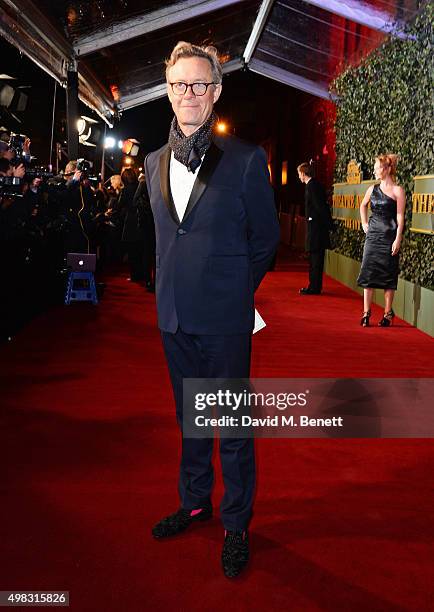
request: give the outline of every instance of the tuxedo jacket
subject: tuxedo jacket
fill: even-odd
[[[327,202],[326,193],[324,188],[321,183],[313,178],[306,184],[305,191],[305,211],[307,228],[306,241],[306,251],[316,251],[330,248],[330,241],[329,232],[332,227],[332,218],[330,208]]]
[[[231,335],[251,332],[254,324],[254,293],[267,271],[278,244],[279,227],[264,149],[230,136],[215,136],[200,166],[183,219],[179,220],[171,193],[169,174],[171,150],[168,145],[148,155],[145,161],[145,172],[156,231],[156,293],[159,328],[174,334],[179,326],[185,333]]]

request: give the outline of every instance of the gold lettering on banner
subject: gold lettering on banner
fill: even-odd
[[[347,184],[360,184],[362,179],[362,174],[360,166],[354,159],[348,163],[347,168]]]
[[[341,195],[333,195],[333,207],[337,208],[354,209],[359,207],[362,197],[351,194],[349,195],[345,195],[339,194]]]
[[[415,213],[421,213],[434,214],[434,194],[426,194],[413,194],[412,199],[413,206],[411,210]]]
[[[342,223],[346,228],[355,230],[359,230],[361,228],[361,224],[360,220],[344,218],[334,215],[333,214],[333,219],[334,219]]]
[[[344,219],[343,222],[345,227],[349,229],[356,230],[360,229],[361,225],[361,223],[359,220],[351,219]]]
[[[333,195],[332,201],[334,208],[355,209],[359,208],[364,196],[360,195],[354,195],[352,194],[348,195],[344,195],[341,194],[337,195]]]

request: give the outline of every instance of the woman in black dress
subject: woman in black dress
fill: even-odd
[[[363,229],[366,235],[362,264],[358,280],[358,285],[364,287],[364,310],[360,325],[365,327],[369,326],[374,287],[384,289],[385,309],[383,317],[378,324],[381,328],[390,326],[395,316],[392,307],[394,293],[397,287],[398,275],[398,255],[401,243],[404,224],[405,194],[404,189],[396,184],[396,176],[397,156],[392,154],[387,154],[376,157],[374,168],[375,177],[380,183],[370,187],[367,191],[360,206],[360,214]],[[371,215],[368,223],[368,205],[369,201],[371,205]]]

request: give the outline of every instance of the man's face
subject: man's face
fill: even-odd
[[[298,169],[298,176],[301,182],[304,183],[305,181],[305,179],[306,175],[300,171]]]
[[[195,96],[190,88],[182,95],[175,95],[169,83],[167,85],[168,96],[180,127],[187,137],[194,132],[207,120],[211,113],[214,105],[220,96],[222,85],[213,85],[209,86],[204,96]],[[174,66],[169,69],[168,74],[169,82],[183,82],[188,84],[197,83],[208,83],[212,82],[212,74],[210,62],[204,58],[193,57],[179,59]]]

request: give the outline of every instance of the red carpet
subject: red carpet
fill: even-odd
[[[149,536],[152,523],[177,507],[176,484],[179,442],[172,399],[158,332],[153,297],[120,275],[109,278],[105,296],[98,308],[82,303],[54,310],[33,321],[12,343],[0,348],[2,389],[2,499],[0,589],[70,590],[71,610],[99,612],[158,610],[205,611],[209,610],[392,611],[433,609],[434,508],[434,446],[431,440],[258,440],[258,492],[251,529],[252,562],[248,571],[235,583],[223,578],[220,567],[221,527],[218,517],[172,541],[156,542]],[[307,279],[303,263],[269,274],[257,297],[257,306],[269,326],[254,338],[253,376],[270,377],[423,377],[432,375],[433,340],[402,321],[391,329],[360,328],[361,298],[328,278],[323,296],[299,296],[297,292]],[[219,469],[213,504],[218,508],[222,487]],[[381,310],[374,307],[373,320],[378,321]]]

